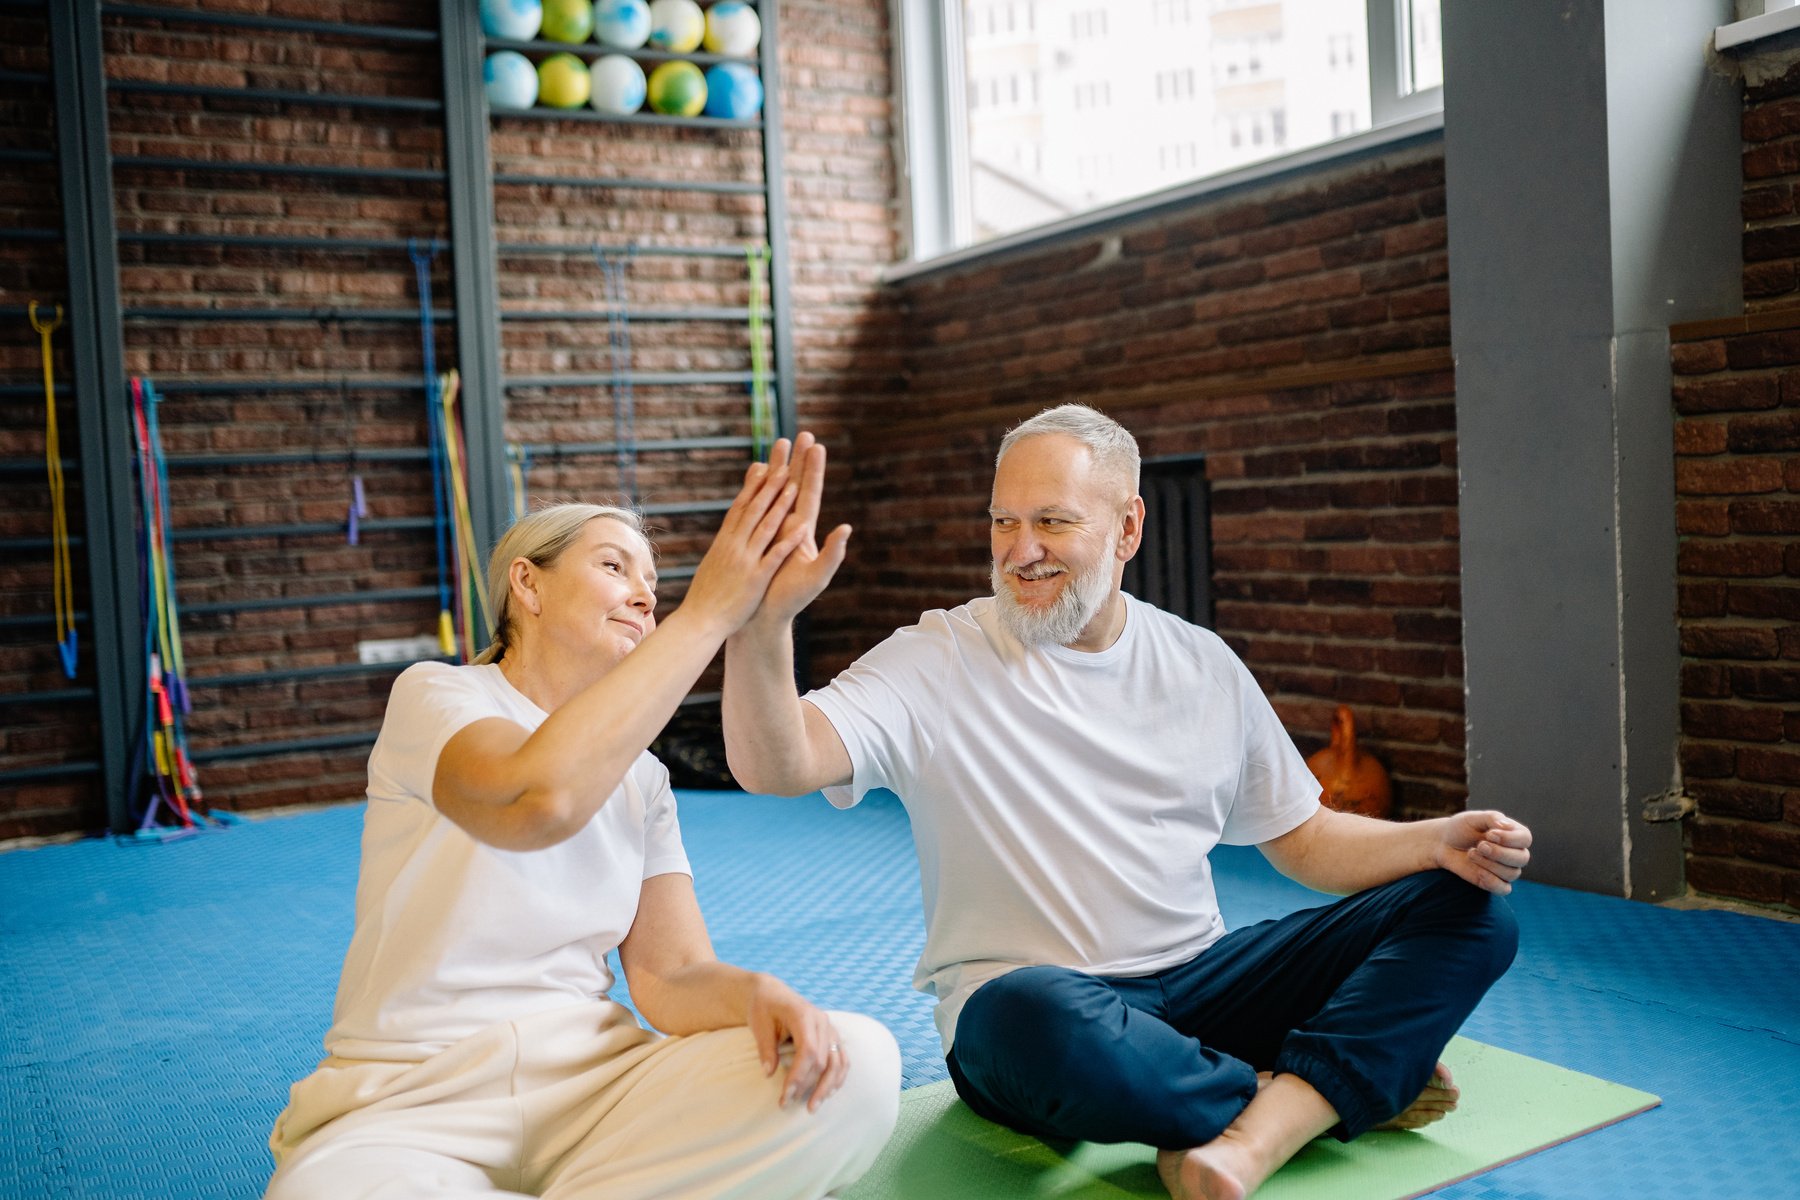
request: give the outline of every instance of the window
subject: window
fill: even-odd
[[[1218,37],[1213,40],[1211,57],[1215,82],[1231,84],[1251,82],[1262,78],[1274,68],[1281,41],[1280,34],[1263,32],[1246,36]]]
[[[1158,147],[1158,155],[1159,167],[1168,170],[1192,169],[1200,162],[1200,149],[1197,143],[1191,142],[1165,144]]]
[[[1158,72],[1155,79],[1155,97],[1159,102],[1191,99],[1196,95],[1195,82],[1195,73],[1192,67]]]
[[[1103,38],[1108,35],[1108,12],[1104,9],[1091,9],[1071,14],[1071,35],[1076,40]]]
[[[1080,214],[1442,109],[1441,0],[1168,0],[1110,4],[1080,0],[1046,9],[1040,23],[1034,0],[895,0],[912,256],[922,258]],[[1143,114],[1166,104],[1165,116],[1152,120]]]
[[[1408,0],[1404,5],[1408,19],[1401,42],[1405,56],[1401,77],[1403,89],[1409,95],[1441,87],[1443,82],[1442,61],[1441,0]]]
[[[1110,80],[1099,80],[1076,85],[1073,91],[1073,107],[1078,110],[1092,110],[1111,107],[1112,85]]]
[[[1368,0],[1369,62],[1373,119],[1379,125],[1442,109],[1441,9],[1440,0]]]

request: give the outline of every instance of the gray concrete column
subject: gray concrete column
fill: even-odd
[[[1736,83],[1707,69],[1710,31],[1731,17],[1731,0],[1449,0],[1443,5],[1446,166],[1452,345],[1456,366],[1469,805],[1514,812],[1537,834],[1531,879],[1650,900],[1682,890],[1682,832],[1666,801],[1679,793],[1674,494],[1668,325],[1741,312],[1741,102]]]

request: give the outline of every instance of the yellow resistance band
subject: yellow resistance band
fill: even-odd
[[[459,372],[453,368],[442,378],[441,397],[443,432],[448,455],[453,497],[453,535],[461,549],[467,583],[462,589],[463,599],[461,618],[464,645],[467,649],[466,657],[472,657],[477,650],[475,642],[479,630],[484,630],[488,619],[489,603],[473,532],[469,498],[458,446],[455,404],[460,388]],[[470,603],[471,597],[479,603],[478,613]]]
[[[45,449],[52,514],[53,600],[57,644],[66,676],[72,680],[76,673],[74,609],[65,491],[54,385],[52,335],[62,322],[62,307],[54,305],[54,316],[47,322],[39,321],[38,304],[34,300],[27,309],[32,327],[40,334],[46,405],[46,426]]]

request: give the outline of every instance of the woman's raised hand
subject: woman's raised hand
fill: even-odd
[[[811,495],[813,512],[816,518],[818,484],[811,482],[814,473],[822,475],[825,453],[809,433],[801,433],[794,445],[782,438],[775,443],[768,462],[752,464],[707,553],[696,570],[680,608],[719,624],[722,637],[736,631],[755,611],[775,574],[794,549],[811,536],[813,521],[796,512],[796,503],[803,493]]]

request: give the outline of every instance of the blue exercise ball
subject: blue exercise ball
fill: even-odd
[[[537,36],[543,21],[542,0],[480,0],[480,17],[482,28],[488,37],[509,40],[530,40]]]
[[[635,49],[643,46],[650,36],[652,23],[649,7],[645,0],[598,0],[594,7],[594,37],[598,42],[620,49]]]
[[[706,115],[732,119],[748,119],[754,117],[761,111],[764,100],[764,88],[756,72],[748,66],[738,63],[717,64],[706,71],[707,98],[705,108]]]
[[[484,63],[483,73],[485,90],[490,107],[497,110],[523,111],[532,108],[537,99],[539,88],[538,72],[529,59],[515,51],[503,50],[489,54]]]

